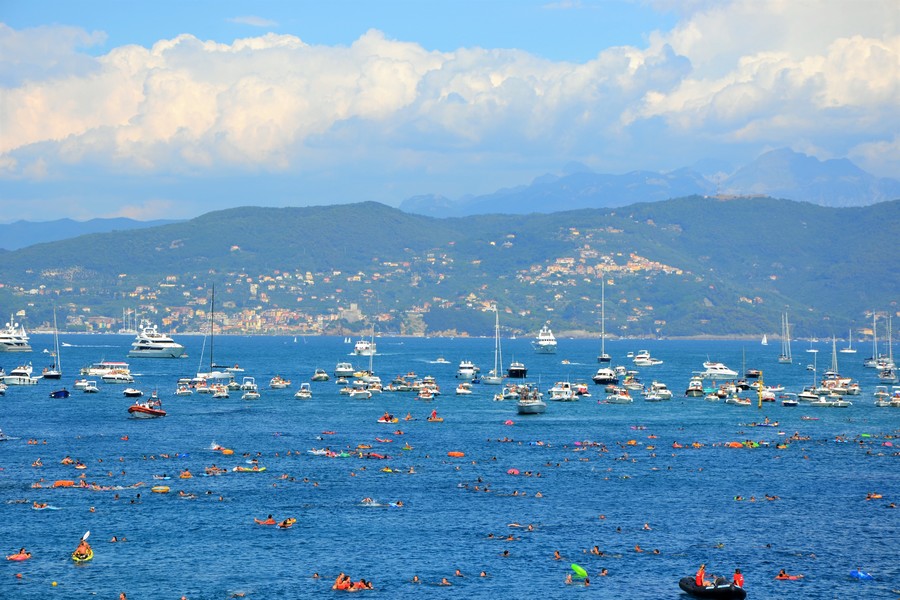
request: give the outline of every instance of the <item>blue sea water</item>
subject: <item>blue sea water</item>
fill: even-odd
[[[749,598],[896,598],[900,571],[896,555],[899,514],[887,504],[900,501],[900,457],[892,440],[900,426],[900,410],[873,407],[875,372],[860,365],[866,352],[840,356],[842,373],[858,378],[864,391],[848,409],[785,408],[776,403],[747,409],[681,396],[691,375],[707,358],[764,370],[766,384],[781,383],[794,393],[813,380],[804,365],[814,357],[798,349],[794,365],[777,365],[778,347],[732,341],[618,341],[606,343],[615,364],[628,364],[624,353],[646,348],[665,363],[640,370],[643,381],[664,380],[676,395],[670,402],[606,405],[602,388],[591,384],[592,397],[572,403],[550,403],[545,415],[517,416],[514,402],[493,402],[494,386],[476,386],[473,396],[456,396],[454,373],[460,359],[470,359],[487,371],[493,360],[493,340],[379,338],[374,368],[384,381],[411,371],[436,377],[444,393],[432,402],[417,401],[412,394],[384,393],[366,401],[341,396],[334,382],[314,383],[312,400],[294,400],[293,391],[319,367],[330,372],[339,360],[368,366],[368,359],[349,357],[353,345],[339,338],[227,337],[216,339],[216,363],[239,364],[262,385],[259,401],[215,400],[210,396],[173,397],[176,378],[197,373],[203,338],[183,337],[191,358],[176,360],[130,359],[144,394],[158,388],[169,416],[149,421],[130,420],[121,386],[103,385],[100,395],[74,394],[69,400],[50,400],[48,392],[77,379],[77,368],[101,359],[124,360],[131,340],[125,336],[63,336],[63,382],[42,381],[35,387],[11,387],[1,400],[0,427],[17,440],[0,443],[0,515],[5,555],[25,546],[35,555],[30,561],[2,563],[0,598],[115,598],[124,590],[130,599],[189,599],[334,597],[331,584],[340,571],[374,582],[373,597],[508,598],[533,597],[682,598],[676,582],[705,562],[709,573],[728,575],[741,567]],[[561,339],[557,355],[534,355],[527,339],[503,340],[505,360],[520,359],[545,391],[558,380],[587,381],[596,370],[597,341]],[[58,463],[66,454],[87,464],[86,480],[106,486],[146,485],[114,491],[31,488],[39,480],[77,479],[80,472]],[[361,443],[390,456],[388,460],[313,456],[311,448],[356,449]],[[35,335],[33,355],[0,356],[7,372],[24,357],[40,371],[51,337]],[[266,472],[199,476],[211,463],[230,469],[256,456]],[[96,554],[92,562],[76,566],[68,556],[87,530]],[[572,562],[590,572],[591,587],[563,585]],[[269,514],[298,521],[287,531],[253,523]],[[376,423],[385,410],[417,418],[391,426]],[[294,380],[290,390],[265,389],[275,373]],[[749,439],[765,443],[757,449],[727,448],[722,443]],[[802,581],[774,581],[779,568],[806,575]],[[364,496],[385,504],[402,500],[403,508],[361,506]],[[856,567],[874,574],[872,582],[849,578]],[[31,501],[46,502],[60,510],[33,511]],[[151,494],[150,485],[170,484],[170,494]],[[768,416],[778,428],[747,427]],[[809,439],[774,448],[796,432]],[[441,424],[424,420],[433,408],[446,420]],[[228,457],[211,449],[214,442],[236,451]],[[830,345],[822,345],[818,359],[830,363]],[[176,478],[184,468],[195,474],[190,480]],[[865,500],[868,492],[881,493],[883,500]],[[448,451],[463,451],[465,458],[448,458]],[[534,524],[534,532],[507,526]],[[434,585],[446,576],[453,587]],[[587,553],[596,544],[605,556]],[[451,364],[433,363],[441,355]]]

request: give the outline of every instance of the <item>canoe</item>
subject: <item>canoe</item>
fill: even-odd
[[[730,583],[725,583],[717,585],[703,586],[697,586],[694,577],[683,577],[679,582],[679,587],[684,591],[690,595],[697,598],[705,598],[723,600],[743,600],[747,597],[745,590]]]

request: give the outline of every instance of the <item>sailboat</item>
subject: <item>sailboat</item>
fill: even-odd
[[[851,327],[848,334],[848,346],[840,350],[840,353],[850,354],[854,354],[858,351],[852,347],[852,342],[853,332]]]
[[[898,383],[898,377],[895,370],[895,364],[893,360],[892,343],[892,323],[890,315],[888,318],[888,352],[887,357],[883,356],[878,360],[879,376],[880,381],[888,383]]]
[[[62,376],[60,360],[60,348],[58,334],[57,322],[55,306],[53,311],[54,321],[54,349],[51,355],[53,358],[53,364],[43,370],[42,375],[44,379],[61,379]]]
[[[211,296],[209,326],[209,343],[210,349],[209,372],[201,372],[203,360],[203,349],[201,350],[200,363],[198,367],[197,379],[207,381],[211,388],[214,383],[226,384],[234,380],[234,374],[223,369],[214,363],[214,313],[215,289],[212,285]]]
[[[502,359],[500,338],[499,319],[499,310],[495,305],[494,309],[495,313],[495,331],[494,360],[493,369],[486,375],[481,377],[482,384],[499,385],[503,383]]]
[[[784,364],[791,364],[792,360],[790,338],[790,332],[787,312],[782,314],[782,333],[781,333],[782,349],[781,354],[778,358],[778,362]]]
[[[873,368],[877,368],[878,366],[879,355],[877,345],[877,314],[873,312],[873,326],[872,330],[873,334],[873,345],[872,356],[864,360],[864,367]]]
[[[762,337],[761,344],[761,345],[765,346],[768,345],[767,335],[765,333]]]
[[[598,363],[611,363],[611,356],[605,352],[605,279],[602,279],[601,292],[601,351],[597,358]]]

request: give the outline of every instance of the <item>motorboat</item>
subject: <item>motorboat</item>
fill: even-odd
[[[137,418],[141,418],[145,419],[163,417],[168,413],[162,408],[160,400],[151,398],[149,401],[137,401],[127,409],[131,417]]]
[[[176,386],[176,390],[174,394],[177,396],[189,396],[193,394],[193,391],[189,385],[183,383]]]
[[[569,402],[578,400],[578,396],[575,392],[575,389],[569,381],[558,381],[548,391],[551,401],[564,402]]]
[[[311,381],[328,381],[330,378],[326,371],[324,369],[316,368],[313,375],[311,378]]]
[[[635,354],[632,360],[635,365],[640,367],[655,366],[663,363],[662,360],[651,357],[650,352],[646,350],[642,350]]]
[[[2,379],[3,383],[7,385],[18,385],[22,386],[29,385],[35,385],[38,383],[39,377],[33,377],[32,374],[33,369],[30,363],[26,365],[21,365],[11,370],[9,374],[3,376]]]
[[[5,324],[5,328],[0,331],[0,352],[31,352],[32,348],[29,344],[29,338],[23,326],[15,322],[11,315],[10,321]]]
[[[146,319],[142,319],[139,331],[128,354],[128,358],[179,358],[183,356],[185,351],[184,346],[176,342],[169,336],[158,331],[157,325]]]
[[[633,403],[633,399],[626,388],[618,387],[611,394],[607,395],[605,402],[608,404],[628,404]]]
[[[87,380],[84,384],[82,388],[81,388],[84,393],[99,393],[99,387],[97,386],[97,382],[92,380]]]
[[[119,370],[114,370],[102,375],[100,379],[106,383],[115,384],[126,384],[133,383],[134,379],[129,371]]]
[[[465,381],[461,381],[456,388],[456,395],[472,395],[472,386],[471,382]]]
[[[290,387],[291,381],[280,376],[281,375],[275,375],[270,381],[270,389],[284,389]]]
[[[644,394],[645,400],[650,401],[670,400],[673,395],[670,389],[665,385],[667,384],[654,380]]]
[[[128,387],[123,390],[123,396],[133,398],[135,398],[143,396],[143,392],[137,388]]]
[[[618,376],[614,370],[606,367],[600,367],[592,378],[594,383],[600,385],[618,385]]]
[[[507,374],[508,378],[523,379],[527,377],[527,369],[523,363],[517,361],[513,361],[509,366],[507,370]]]
[[[49,397],[55,399],[65,399],[70,397],[70,392],[65,388],[64,388],[50,392]]]
[[[685,392],[685,396],[690,397],[700,397],[705,395],[705,392],[702,379],[699,377],[693,377],[689,382],[688,386]]]
[[[532,346],[537,353],[548,354],[552,354],[556,352],[557,348],[557,341],[548,325],[544,325],[540,330],[536,338],[532,343]]]
[[[729,368],[720,362],[707,361],[703,363],[704,371],[697,374],[702,378],[711,379],[732,379],[738,376],[737,372]]]
[[[242,397],[241,395],[242,400],[255,400],[260,398],[261,396],[257,389],[248,389],[243,392]]]
[[[333,372],[334,377],[338,378],[345,377],[351,377],[355,374],[355,369],[351,363],[347,362],[338,362]]]
[[[543,400],[541,392],[536,387],[530,386],[519,386],[519,396],[516,405],[518,415],[542,414],[546,411],[547,405]]]
[[[377,347],[375,342],[365,339],[360,339],[355,344],[353,354],[360,356],[370,356],[376,354]]]
[[[311,389],[310,384],[306,382],[302,382],[299,387],[297,391],[294,395],[295,398],[300,399],[308,399],[312,398],[312,393]]]

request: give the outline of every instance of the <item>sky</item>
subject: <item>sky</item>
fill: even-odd
[[[103,0],[0,0],[0,222],[127,217],[138,219],[187,219],[215,210],[243,206],[311,206],[374,200],[394,207],[413,195],[436,194],[453,199],[524,184],[577,162],[603,174],[694,167],[724,174],[772,149],[785,147],[823,159],[845,157],[876,176],[900,178],[900,14],[896,0],[548,0],[363,0],[238,2],[226,0],[131,2]]]

